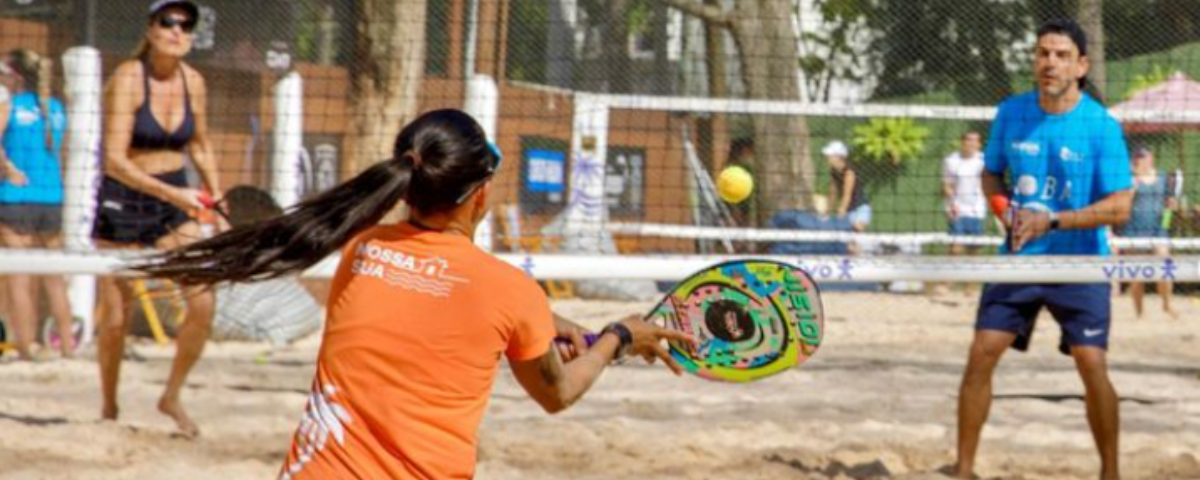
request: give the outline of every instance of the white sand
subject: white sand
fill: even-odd
[[[501,372],[481,434],[479,479],[534,479],[944,479],[933,471],[952,461],[957,388],[971,334],[975,297],[953,295],[942,299],[878,294],[827,294],[827,333],[821,352],[805,367],[749,385],[728,385],[671,376],[660,366],[628,365],[609,370],[583,401],[561,416],[547,416],[525,396],[507,371]],[[302,410],[312,371],[317,339],[310,339],[261,363],[253,360],[267,346],[229,343],[212,345],[190,381],[184,398],[204,432],[196,442],[174,438],[170,422],[153,410],[169,366],[170,349],[144,344],[134,347],[147,361],[127,361],[122,375],[122,422],[97,422],[99,402],[97,368],[93,360],[0,364],[0,480],[65,479],[274,479]],[[1127,297],[1117,300],[1111,363],[1115,385],[1122,397],[1122,460],[1125,479],[1200,479],[1200,305],[1182,297],[1183,320],[1169,321],[1151,307],[1147,320],[1133,321]],[[981,475],[1010,479],[1088,479],[1097,477],[1098,465],[1079,396],[1082,389],[1070,359],[1057,353],[1058,328],[1044,317],[1029,354],[1007,354],[996,379],[996,400],[978,460]],[[595,327],[622,315],[643,312],[649,304],[560,301],[555,310]]]

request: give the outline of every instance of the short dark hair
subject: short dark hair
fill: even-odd
[[[1036,33],[1036,38],[1041,39],[1044,35],[1051,34],[1057,34],[1066,36],[1071,39],[1079,51],[1081,56],[1086,56],[1088,53],[1088,42],[1086,33],[1083,29],[1075,20],[1068,18],[1058,18],[1043,23],[1038,29]],[[1079,89],[1084,89],[1087,82],[1086,75],[1078,80]]]

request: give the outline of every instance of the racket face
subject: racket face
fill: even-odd
[[[647,319],[657,325],[689,333],[699,342],[699,348],[694,351],[682,344],[671,342],[671,355],[688,371],[706,379],[733,382],[749,382],[779,373],[801,364],[817,352],[823,337],[823,310],[817,285],[805,272],[791,265],[771,261],[749,260],[719,264],[694,274],[677,285],[651,313]]]

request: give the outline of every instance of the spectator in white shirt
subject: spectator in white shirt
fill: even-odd
[[[978,131],[969,130],[960,137],[960,148],[946,157],[943,162],[942,187],[950,235],[958,237],[983,235],[987,208],[981,184],[981,175],[984,168],[984,162],[981,150],[981,135]],[[951,255],[961,255],[965,253],[976,253],[979,247],[961,243],[952,243],[950,251]],[[950,287],[944,283],[935,286],[934,292],[938,294],[948,293]]]
[[[981,134],[976,131],[966,131],[960,139],[960,148],[946,157],[943,163],[943,188],[949,225],[949,234],[957,236],[974,236],[983,235],[987,208],[981,184],[981,174],[984,168],[984,160],[981,151]],[[955,255],[962,254],[969,249],[973,251],[978,249],[960,244],[953,244],[950,252]]]

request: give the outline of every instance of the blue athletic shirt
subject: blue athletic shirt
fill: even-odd
[[[1111,194],[1132,188],[1132,174],[1128,151],[1121,127],[1103,106],[1085,93],[1072,111],[1062,114],[1048,114],[1038,105],[1038,95],[1036,91],[1010,97],[1001,104],[991,128],[984,157],[986,170],[1001,177],[1008,170],[1013,200],[1021,209],[1060,212],[1083,209]],[[1027,255],[1107,255],[1111,253],[1107,241],[1107,227],[1053,231],[1025,244],[1018,254]]]
[[[0,203],[62,204],[63,200],[63,190],[61,164],[59,158],[67,118],[62,105],[57,99],[51,99],[49,107],[51,127],[54,144],[53,151],[47,149],[45,120],[36,95],[31,92],[25,92],[11,97],[11,111],[7,128],[3,133],[2,146],[10,162],[23,172],[29,181],[23,188],[15,186],[6,179],[0,181]]]

